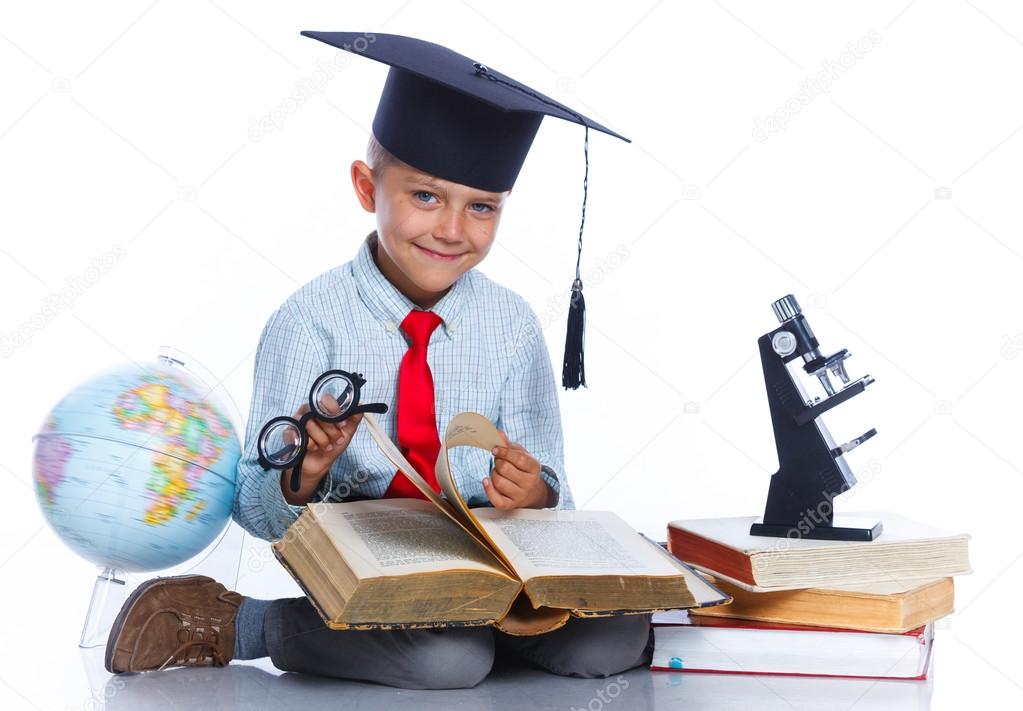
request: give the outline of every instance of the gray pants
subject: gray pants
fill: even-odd
[[[651,662],[653,638],[649,614],[584,619],[572,617],[563,627],[542,635],[523,637],[508,635],[491,627],[401,630],[329,630],[306,597],[276,599],[268,609],[264,627],[269,655],[278,669],[330,677],[369,681],[410,689],[472,688],[489,674],[497,654],[511,654],[554,674],[579,677],[605,677]]]

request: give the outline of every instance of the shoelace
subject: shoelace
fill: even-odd
[[[228,662],[216,645],[219,640],[219,634],[214,630],[209,630],[209,638],[194,628],[188,628],[187,633],[187,638],[168,658],[157,670],[162,670],[173,663],[174,666],[184,665],[190,662],[194,663],[211,658],[217,667],[225,666]],[[193,658],[191,654],[193,648],[197,648]]]

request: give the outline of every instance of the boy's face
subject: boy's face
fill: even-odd
[[[431,308],[461,275],[481,262],[489,251],[495,237],[504,202],[510,191],[499,193],[488,192],[438,178],[403,165],[389,165],[375,172],[360,160],[352,164],[352,179],[358,198],[365,209],[376,214],[379,249],[376,256],[381,271],[409,298],[423,308]]]

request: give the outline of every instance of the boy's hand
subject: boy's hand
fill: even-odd
[[[505,432],[498,430],[506,446],[493,447],[494,465],[489,477],[483,479],[484,489],[492,505],[496,508],[506,509],[515,508],[543,508],[549,506],[554,493],[540,475],[542,466],[518,443],[509,443]]]
[[[311,418],[306,424],[308,439],[307,450],[302,461],[300,485],[299,491],[293,492],[290,487],[292,469],[283,471],[281,477],[281,486],[285,500],[294,505],[303,505],[307,504],[334,462],[348,447],[363,417],[363,413],[358,413],[338,423],[331,423]],[[336,401],[331,395],[326,395],[320,400],[324,410],[328,412],[340,410]],[[293,415],[297,421],[310,410],[307,402]]]

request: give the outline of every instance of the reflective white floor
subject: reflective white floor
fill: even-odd
[[[179,668],[156,672],[111,676],[102,667],[102,648],[86,650],[71,649],[63,657],[68,664],[58,672],[34,664],[20,682],[43,682],[32,686],[18,684],[26,693],[22,696],[0,694],[3,708],[130,711],[183,709],[228,711],[233,710],[348,708],[361,709],[494,709],[578,709],[599,710],[692,709],[780,711],[881,710],[905,711],[930,708],[935,681],[913,682],[677,674],[638,669],[606,679],[578,679],[557,677],[512,660],[500,660],[486,680],[472,689],[443,691],[409,691],[375,684],[329,679],[279,672],[266,660],[233,663],[223,668]]]
[[[578,679],[558,677],[502,658],[485,681],[473,689],[445,691],[409,691],[373,684],[282,673],[267,660],[235,662],[224,668],[178,669],[113,677],[103,669],[103,647],[81,650],[77,645],[95,570],[71,557],[58,541],[39,535],[29,555],[15,556],[2,571],[0,617],[0,710],[69,711],[175,709],[201,710],[354,708],[359,709],[549,709],[604,711],[656,709],[704,709],[718,711],[889,711],[1023,708],[1023,678],[1019,678],[1014,620],[1006,619],[999,606],[964,603],[956,614],[938,623],[931,677],[927,682],[882,681],[682,674],[637,669],[608,679]],[[267,565],[242,564],[238,590],[264,599],[295,594],[294,583],[271,559]],[[1023,583],[1014,569],[1005,574],[1008,584]],[[40,577],[38,561],[48,561],[49,578]],[[259,549],[244,548],[254,561],[263,561]],[[215,578],[226,579],[228,574],[214,570]]]

